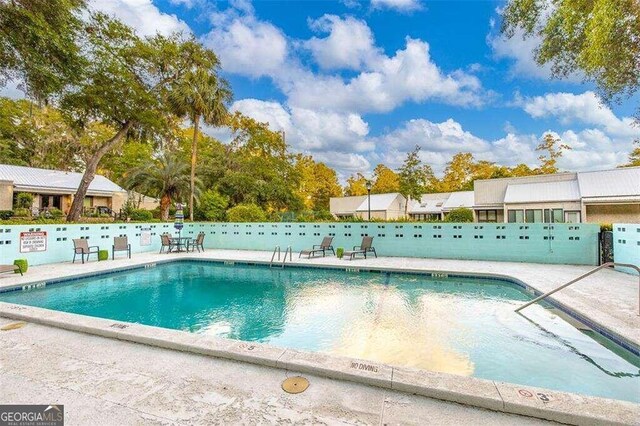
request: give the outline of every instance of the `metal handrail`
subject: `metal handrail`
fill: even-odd
[[[602,269],[609,267],[614,267],[614,266],[631,268],[635,270],[639,273],[639,286],[640,284],[640,267],[632,264],[628,264],[611,262],[607,262],[588,272],[564,284],[559,287],[544,294],[536,298],[531,301],[526,303],[515,310],[517,312],[541,300],[542,300],[558,291],[563,289],[574,283],[583,279],[597,272]],[[638,315],[640,315],[640,286],[639,289],[639,293],[638,297],[639,311]]]
[[[280,246],[278,245],[274,248],[270,262],[270,267],[272,267],[276,253],[277,251],[278,257],[278,261],[280,261],[281,252],[280,250]],[[285,256],[286,258],[286,253]]]
[[[286,262],[287,254],[287,252],[290,256],[290,263],[292,260],[292,247],[290,246],[288,246],[285,252],[284,257],[282,264],[283,269]]]

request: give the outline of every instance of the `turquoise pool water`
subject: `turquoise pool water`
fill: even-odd
[[[558,316],[555,310],[539,305],[532,306],[519,315],[512,310],[531,297],[515,285],[499,280],[464,278],[439,278],[416,275],[377,273],[361,273],[301,268],[271,269],[261,266],[226,265],[191,261],[163,264],[150,268],[99,276],[33,290],[0,293],[0,301],[23,304],[86,315],[163,327],[247,341],[263,342],[278,346],[350,356],[393,364],[606,397],[640,402],[640,358],[592,332],[579,330]]]

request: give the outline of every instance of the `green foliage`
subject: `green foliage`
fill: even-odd
[[[542,142],[537,146],[536,151],[546,151],[547,155],[540,155],[538,158],[541,163],[540,167],[537,171],[541,174],[550,174],[557,173],[558,169],[556,164],[558,159],[562,156],[564,150],[570,150],[571,147],[561,142],[560,138],[555,137],[550,133],[546,133],[543,138]]]
[[[340,247],[339,247],[337,248],[336,249],[336,254],[337,258],[342,259],[342,258],[344,254],[344,248]]]
[[[433,177],[433,172],[430,166],[423,164],[419,157],[420,146],[416,146],[414,150],[408,153],[403,164],[398,171],[399,183],[399,192],[407,199],[420,200],[423,194],[427,192],[427,187],[430,181]]]
[[[153,214],[151,211],[143,209],[131,209],[129,213],[128,212],[128,217],[133,221],[149,221],[153,219]]]
[[[345,196],[356,196],[367,195],[368,193],[366,186],[367,180],[363,174],[359,173],[355,175],[350,176],[347,180],[347,184],[345,188]]]
[[[264,211],[258,206],[254,204],[240,204],[226,211],[228,221],[233,222],[261,222],[266,221],[266,216]]]
[[[14,210],[14,216],[17,217],[29,217],[31,213],[31,212],[29,209],[25,208],[17,208],[15,209]]]
[[[330,197],[337,197],[342,195],[342,189],[338,181],[336,171],[322,163],[315,162],[312,157],[299,154],[296,157],[295,168],[300,178],[299,187],[297,191],[297,195],[302,201],[306,209],[313,210],[329,210]]]
[[[637,0],[597,0],[585,1],[563,0],[510,0],[504,10],[503,15],[502,32],[509,37],[520,36],[521,31],[525,37],[536,37],[542,41],[535,51],[535,58],[539,65],[551,64],[551,69],[554,76],[561,78],[576,72],[583,74],[587,80],[596,84],[604,99],[609,101],[616,97],[630,96],[638,91],[640,84],[640,68],[637,63],[640,56],[640,4]]]
[[[225,220],[226,211],[228,207],[228,198],[220,194],[214,190],[208,189],[202,193],[195,211],[195,216],[196,220],[221,221]]]
[[[14,212],[11,210],[0,210],[0,220],[7,220],[14,216]]]
[[[29,97],[43,101],[62,90],[65,86],[76,82],[81,75],[86,59],[81,55],[78,40],[83,32],[82,14],[85,8],[85,0],[15,0],[0,2],[0,75],[0,88],[8,79],[22,82],[23,89]]]
[[[50,208],[45,212],[47,213],[46,216],[50,218],[57,219],[58,219],[64,216],[63,212],[60,209],[56,208]]]
[[[473,210],[466,208],[458,208],[452,210],[446,215],[445,220],[447,222],[462,223],[469,222],[473,222]]]
[[[600,223],[600,231],[602,232],[609,231],[613,231],[613,225],[610,223]]]
[[[101,261],[108,260],[109,256],[109,251],[107,250],[99,250],[98,253],[98,260]]]
[[[375,194],[394,193],[400,191],[400,180],[398,174],[383,164],[378,164],[373,171],[373,183],[371,192]]]
[[[29,193],[18,193],[16,197],[16,207],[20,208],[24,208],[26,209],[31,208],[34,198],[33,194]]]
[[[15,259],[13,263],[14,265],[18,265],[19,266],[21,271],[23,274],[27,272],[28,268],[28,260],[26,259]],[[15,271],[15,273],[20,273],[19,271]]]

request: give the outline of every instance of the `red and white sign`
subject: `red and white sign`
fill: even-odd
[[[46,251],[47,247],[47,231],[40,231],[36,232],[20,232],[20,253],[31,252],[39,252]]]

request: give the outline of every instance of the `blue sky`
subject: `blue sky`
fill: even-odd
[[[551,130],[572,148],[559,163],[564,170],[604,169],[624,163],[640,130],[630,125],[636,98],[610,108],[599,104],[593,85],[583,84],[578,74],[565,81],[551,80],[548,69],[536,66],[531,53],[538,40],[503,39],[498,32],[502,1],[349,0],[337,1],[251,1],[213,2],[205,0],[92,0],[91,6],[117,16],[145,35],[181,31],[193,34],[220,56],[225,77],[231,82],[235,97],[231,107],[285,132],[293,151],[309,153],[337,169],[342,179],[355,172],[367,173],[380,162],[395,168],[415,145],[422,146],[422,158],[440,173],[455,152],[472,152],[476,158],[508,165],[524,162],[534,166],[537,162],[535,147],[544,133]],[[207,131],[223,139],[225,134],[213,128]]]

